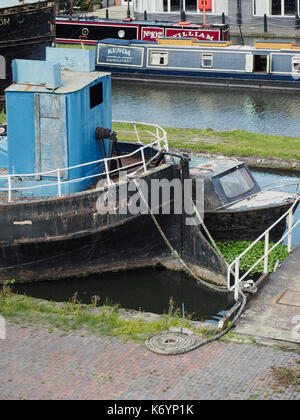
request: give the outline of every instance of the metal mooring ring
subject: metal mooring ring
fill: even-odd
[[[145,343],[146,347],[151,351],[155,353],[167,355],[175,354],[179,354],[187,352],[192,349],[196,342],[196,338],[193,336],[185,333],[177,332],[163,332],[154,335],[148,338]]]

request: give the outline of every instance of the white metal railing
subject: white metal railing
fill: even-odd
[[[267,274],[268,272],[269,254],[282,242],[288,237],[288,252],[291,253],[292,251],[292,236],[294,229],[300,224],[300,218],[295,224],[293,218],[293,214],[296,207],[300,201],[300,197],[298,196],[289,210],[285,213],[271,226],[261,235],[243,252],[230,264],[228,265],[227,278],[227,286],[230,291],[234,291],[234,296],[236,300],[238,300],[240,287],[240,284],[252,271],[261,261],[264,261],[264,273]],[[263,238],[265,242],[264,255],[255,262],[249,270],[240,277],[240,260]],[[287,231],[278,242],[269,249],[270,239],[270,231],[280,223],[283,219],[287,219]],[[234,285],[231,284],[231,278],[232,273],[234,276]]]
[[[12,192],[17,191],[34,190],[39,188],[52,187],[57,187],[57,194],[59,197],[63,196],[62,186],[68,184],[79,182],[93,178],[106,177],[107,184],[111,186],[112,182],[111,175],[121,170],[125,171],[140,164],[144,172],[148,172],[144,149],[151,147],[156,146],[159,152],[169,150],[166,131],[158,125],[139,122],[117,121],[112,121],[115,123],[133,124],[133,131],[119,131],[119,133],[127,133],[134,134],[137,141],[141,146],[134,151],[125,155],[101,159],[65,168],[59,168],[52,170],[37,173],[15,174],[10,174],[0,175],[0,180],[5,179],[7,180],[7,188],[0,188],[0,192],[2,191],[7,192],[7,202],[13,202]],[[62,180],[61,178],[64,172],[92,165],[100,164],[102,163],[105,169],[103,172],[95,174],[91,174],[84,177],[68,180]],[[13,179],[18,178],[23,180],[35,178],[38,179],[49,176],[53,176],[57,177],[57,182],[42,183],[25,187],[13,185]],[[120,168],[109,170],[109,162],[138,155],[140,153],[141,155],[141,160]],[[155,129],[155,134],[148,130],[145,131],[154,140],[149,143],[143,144],[139,133],[138,126],[151,127]]]

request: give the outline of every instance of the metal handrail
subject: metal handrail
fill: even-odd
[[[158,146],[159,151],[163,150],[167,152],[169,150],[166,131],[163,128],[155,124],[138,122],[118,121],[112,121],[118,123],[132,124],[134,128],[134,131],[127,131],[125,132],[135,134],[137,141],[141,146],[136,150],[125,155],[101,159],[64,168],[60,168],[48,171],[35,173],[17,174],[10,174],[0,175],[0,179],[7,179],[8,187],[6,188],[0,188],[0,191],[6,191],[8,194],[8,202],[12,202],[12,191],[18,190],[16,191],[30,190],[40,188],[57,186],[59,197],[63,196],[62,185],[74,183],[101,176],[106,177],[108,186],[112,184],[111,175],[120,170],[118,169],[109,170],[108,163],[111,161],[126,157],[127,158],[141,153],[142,160],[121,168],[123,171],[139,164],[142,165],[144,173],[148,171],[144,150],[149,147]],[[105,171],[100,174],[98,173],[75,179],[62,181],[61,178],[61,174],[65,171],[76,169],[90,165],[101,164],[99,163],[104,163]],[[28,186],[30,187],[18,187],[12,186],[12,178],[38,178],[49,175],[54,173],[57,177],[57,182]],[[155,128],[156,134],[151,133],[147,129],[147,132],[157,139],[144,145],[142,144],[138,130],[137,125],[149,126]]]
[[[234,291],[234,296],[237,301],[239,297],[240,284],[252,271],[261,261],[264,261],[264,273],[267,274],[268,270],[269,254],[288,236],[288,252],[291,253],[292,251],[292,236],[293,230],[297,227],[300,222],[300,218],[296,223],[293,223],[293,211],[300,201],[300,197],[298,197],[288,211],[282,215],[279,219],[262,234],[228,266],[227,275],[227,287],[229,291]],[[264,237],[265,244],[264,255],[255,262],[249,270],[240,277],[240,262],[241,258],[245,255]],[[270,231],[280,223],[280,222],[287,217],[287,225],[288,231],[284,234],[280,240],[269,249],[270,238]],[[231,285],[231,273],[234,273],[234,283],[235,284]]]

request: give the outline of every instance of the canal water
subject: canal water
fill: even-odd
[[[241,129],[246,131],[300,137],[300,94],[293,92],[272,91],[264,90],[198,86],[174,84],[167,84],[144,82],[128,82],[112,80],[112,96],[113,118],[117,120],[135,121],[152,123],[156,123],[163,126],[190,128],[225,130]]]
[[[212,322],[217,322],[228,307],[232,306],[233,298],[232,294],[215,292],[205,287],[198,285],[194,279],[180,272],[169,271],[162,268],[148,268],[113,273],[53,281],[48,281],[36,283],[17,284],[13,286],[13,291],[33,297],[61,302],[68,301],[78,292],[77,298],[81,303],[90,304],[93,296],[100,296],[99,305],[108,304],[119,304],[124,308],[144,311],[158,314],[169,313],[171,298],[174,302],[174,307],[182,315],[182,304],[184,304],[184,311],[194,319]]]

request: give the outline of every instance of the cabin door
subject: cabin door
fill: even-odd
[[[250,54],[246,54],[245,67],[245,71],[249,73],[269,73],[270,71],[270,56],[265,54],[256,54],[248,53]]]
[[[245,71],[249,73],[252,73],[254,68],[254,63],[253,54],[249,53],[251,54],[246,54],[245,59]]]
[[[66,122],[66,98],[60,95],[46,94],[34,94],[35,123],[36,173],[51,171],[68,167],[67,135]],[[41,177],[46,177],[57,178],[57,172],[43,175]],[[67,179],[67,170],[60,174],[65,179]]]

